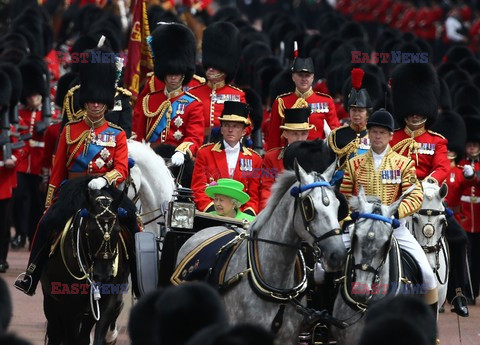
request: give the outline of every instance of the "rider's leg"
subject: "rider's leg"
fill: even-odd
[[[394,230],[394,234],[401,248],[409,252],[416,260],[422,273],[423,279],[423,289],[427,291],[424,297],[425,301],[430,305],[436,319],[437,313],[438,295],[436,279],[432,269],[424,252],[418,242],[408,230],[402,222],[400,227]]]
[[[49,232],[49,228],[45,221],[45,217],[42,217],[38,225],[32,244],[30,256],[25,274],[20,279],[20,277],[15,281],[14,286],[28,295],[34,295],[35,293],[36,287],[40,279],[41,273],[48,256],[48,247],[47,243]]]
[[[447,294],[448,299],[452,305],[452,310],[460,316],[468,316],[469,314],[467,302],[462,289],[465,283],[466,261],[466,256],[467,236],[464,230],[458,223],[454,217],[450,217],[448,220],[448,225],[446,229],[446,238],[448,242],[450,257],[450,276],[449,285],[451,288],[451,292]]]

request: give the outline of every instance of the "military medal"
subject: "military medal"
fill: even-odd
[[[396,183],[399,184],[401,183],[401,170],[395,170],[396,174]]]
[[[176,113],[182,115],[180,114],[184,114],[185,109],[185,105],[184,103],[180,103],[178,106],[177,111]]]
[[[98,169],[100,169],[105,165],[105,161],[101,158],[100,157],[95,160],[95,165],[96,165]]]
[[[240,160],[240,171],[246,171],[244,165],[244,160],[242,157]]]
[[[173,135],[176,140],[180,140],[183,136],[183,133],[177,129],[174,133]]]
[[[179,116],[177,116],[174,121],[174,124],[177,126],[175,127],[179,127],[182,126],[183,122],[183,119]]]
[[[450,182],[453,183],[455,182],[455,173],[451,172],[450,175]]]
[[[114,106],[113,111],[122,111],[123,107],[122,109],[122,101],[120,100],[116,100]]]
[[[105,148],[104,148],[100,151],[100,155],[103,160],[105,160],[110,156],[110,152]]]
[[[384,169],[382,172],[381,170],[382,183],[385,184],[387,183],[386,172]]]

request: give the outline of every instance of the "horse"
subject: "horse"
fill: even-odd
[[[141,205],[141,218],[144,225],[144,231],[156,233],[158,228],[155,221],[159,219],[167,208],[168,203],[172,200],[175,188],[175,182],[173,177],[165,163],[164,159],[155,153],[148,143],[128,140],[128,151],[129,157],[133,159],[135,163],[130,172],[131,179],[127,181],[128,195],[135,203],[138,198]]]
[[[90,332],[95,325],[93,344],[98,345],[115,342],[117,333],[111,328],[121,311],[123,294],[128,291],[128,277],[130,273],[129,254],[127,247],[131,248],[132,239],[129,233],[122,231],[118,216],[126,217],[125,224],[130,226],[135,220],[134,204],[128,203],[128,210],[118,207],[124,204],[124,194],[113,188],[92,191],[87,189],[87,185],[91,177],[70,181],[62,187],[58,201],[52,205],[48,217],[58,220],[57,225],[63,222],[62,231],[55,238],[41,277],[41,281],[44,299],[44,311],[47,321],[47,344],[82,345],[90,344]],[[74,205],[79,203],[73,199],[82,199],[86,201],[86,207],[76,212],[66,223],[59,220],[65,217],[66,194]],[[106,339],[108,331],[112,332],[111,339]],[[49,225],[55,224],[50,220]]]
[[[402,284],[402,276],[401,251],[393,234],[395,226],[399,225],[399,221],[391,218],[395,213],[404,197],[408,192],[403,194],[400,198],[389,206],[384,205],[375,197],[366,197],[362,187],[358,196],[351,197],[349,201],[350,205],[355,212],[351,214],[353,220],[358,219],[355,223],[354,228],[350,235],[351,239],[351,248],[347,256],[344,276],[338,280],[341,284],[335,300],[333,311],[333,317],[348,326],[344,328],[332,327],[332,333],[338,345],[356,345],[364,325],[363,317],[369,305],[383,298],[387,293],[396,295],[405,288]]]
[[[445,183],[440,187],[434,182],[429,182],[427,178],[422,183],[424,194],[422,208],[416,213],[412,215],[408,226],[407,226],[417,240],[424,251],[436,277],[438,293],[438,309],[442,306],[446,299],[449,273],[449,257],[448,246],[445,236],[445,232],[447,224],[446,215],[446,210],[443,201],[449,189]]]
[[[327,271],[336,271],[342,267],[346,253],[342,238],[338,218],[347,210],[346,199],[339,200],[334,189],[329,183],[335,170],[335,164],[331,164],[323,174],[315,172],[307,173],[297,164],[295,171],[284,171],[277,179],[266,207],[250,226],[249,234],[240,230],[233,243],[237,244],[224,269],[225,282],[222,295],[230,320],[235,323],[254,321],[260,325],[275,332],[278,344],[297,344],[303,317],[305,299],[304,293],[307,286],[306,271],[302,255],[298,254],[302,241],[308,242]],[[186,241],[179,251],[176,262],[177,270],[181,270],[183,259],[193,250],[230,228],[222,226],[207,228],[196,233]],[[296,266],[302,268],[300,274],[296,275]],[[301,265],[297,259],[297,254],[300,256]]]

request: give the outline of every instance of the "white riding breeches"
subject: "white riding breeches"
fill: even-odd
[[[433,271],[423,250],[417,241],[406,227],[405,225],[406,221],[405,219],[400,219],[400,226],[396,229],[395,229],[393,234],[397,240],[400,247],[410,253],[417,262],[422,273],[423,281],[423,287],[427,290],[431,290],[437,287],[435,276]],[[343,240],[346,248],[349,249],[351,246],[351,238],[349,233],[343,235]]]

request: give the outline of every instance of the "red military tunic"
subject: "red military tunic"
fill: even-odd
[[[42,175],[46,175],[49,176],[55,154],[57,141],[60,135],[61,123],[55,123],[50,126],[46,129],[44,139],[45,145],[43,153],[42,162]]]
[[[465,188],[461,196],[461,210],[459,214],[456,214],[456,217],[460,224],[467,232],[474,233],[480,233],[480,185],[475,178],[475,185]],[[476,172],[480,171],[480,162],[478,158],[473,161],[465,159],[459,162],[459,167],[463,167],[463,166],[468,164],[473,166],[475,171]]]
[[[92,127],[87,124],[88,118],[70,122],[64,127],[59,140],[52,170],[47,196],[46,206],[50,205],[54,191],[58,188],[63,180],[87,174],[104,176],[111,185],[113,183],[118,184],[125,180],[128,175],[128,152],[126,136],[125,132],[119,127],[109,122],[105,121],[92,130]]]
[[[272,108],[270,119],[268,138],[266,142],[266,149],[269,150],[273,148],[282,146],[281,131],[280,125],[283,125],[285,108],[296,108],[308,105],[311,109],[311,114],[309,118],[309,123],[315,125],[315,128],[309,131],[308,140],[313,140],[318,138],[325,139],[324,128],[324,119],[332,130],[340,126],[337,116],[336,110],[333,99],[328,95],[316,92],[311,89],[303,95],[298,91],[288,93],[278,96],[274,102]]]
[[[23,149],[12,150],[12,155],[11,159],[15,162],[16,166],[12,168],[5,168],[4,163],[5,157],[3,157],[3,151],[4,150],[0,149],[0,200],[8,199],[12,197],[12,193],[13,189],[17,187],[17,175],[16,171],[18,162],[20,161],[22,156],[25,152]],[[16,142],[17,140],[15,136],[10,137],[12,143]],[[11,125],[11,132],[14,132],[14,127]]]
[[[220,127],[220,122],[218,118],[222,115],[225,101],[234,101],[246,103],[245,95],[244,91],[229,84],[225,84],[224,82],[216,84],[215,87],[212,83],[208,82],[191,89],[189,92],[200,99],[203,105],[204,123],[205,129],[207,130],[213,127]]]
[[[137,102],[135,108],[143,114],[137,120],[135,131],[138,141],[145,140],[151,143],[165,143],[176,147],[176,150],[192,156],[195,154],[203,142],[204,129],[203,110],[201,102],[194,96],[189,93],[182,90],[169,93],[170,98],[161,90],[146,95],[142,102]]]
[[[41,110],[30,110],[26,108],[19,109],[19,116],[24,124],[29,128],[26,129],[19,132],[22,134],[32,134],[32,139],[25,141],[27,147],[28,155],[22,159],[17,167],[17,172],[27,173],[37,175],[41,175],[42,160],[44,148],[44,136],[45,132],[41,133],[37,133],[35,130],[35,124],[42,121],[43,118]]]
[[[223,142],[218,143],[210,143],[203,146],[198,151],[194,167],[191,186],[194,193],[195,201],[197,209],[204,211],[208,209],[213,203],[211,199],[204,193],[205,189],[211,182],[216,181],[221,178],[232,178],[243,183],[245,187],[245,192],[250,196],[250,200],[242,206],[242,212],[250,208],[255,214],[259,212],[260,190],[260,178],[252,175],[256,171],[260,171],[262,162],[261,157],[254,151],[248,148],[241,146],[233,176],[229,175],[226,151],[225,153]]]
[[[266,207],[267,201],[271,193],[271,188],[277,177],[284,169],[283,157],[284,151],[284,147],[279,147],[271,150],[266,153],[263,159],[262,166],[262,170],[261,174],[262,182],[260,193],[261,200],[260,201],[260,210]]]
[[[156,78],[152,71],[147,75],[148,79],[144,87],[138,96],[135,104],[142,104],[143,99],[147,94],[155,92],[161,90],[165,89],[165,83]],[[195,75],[194,75],[191,81],[187,85],[183,87],[184,91],[188,91],[188,90],[205,82],[205,78]],[[135,107],[133,110],[132,128],[137,128],[137,122],[143,114],[141,107]]]
[[[407,127],[394,131],[393,139],[390,143],[393,150],[400,154],[410,158],[415,162],[416,168],[416,173],[419,180],[423,180],[428,176],[436,180],[439,185],[445,180],[450,172],[450,162],[447,156],[447,140],[441,135],[435,132],[423,128],[415,131],[413,134]]]

